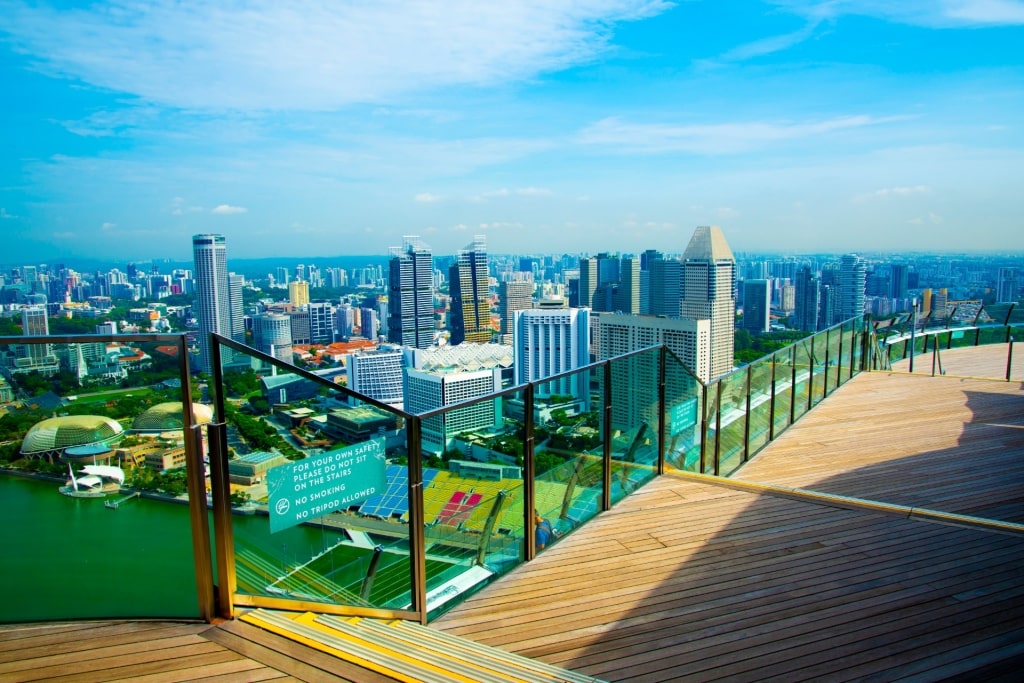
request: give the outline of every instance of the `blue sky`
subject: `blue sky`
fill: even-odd
[[[154,0],[92,4],[0,1],[0,226],[6,263],[82,258],[189,258],[192,233],[224,233],[231,257],[383,254],[406,235],[420,235],[438,254],[451,253],[483,233],[492,252],[682,251],[695,225],[720,224],[735,251],[1024,250],[1024,2],[1016,0],[659,1],[655,0],[344,2],[261,0],[188,3]]]

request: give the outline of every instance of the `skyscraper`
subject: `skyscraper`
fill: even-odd
[[[743,314],[741,322],[743,328],[753,333],[764,333],[770,330],[770,281],[765,279],[750,279],[744,281],[743,292]]]
[[[428,348],[433,342],[434,323],[433,300],[433,278],[432,257],[429,247],[419,241],[418,236],[406,236],[401,249],[395,248],[389,266],[387,337],[389,342],[422,349]]]
[[[483,343],[490,342],[493,332],[490,322],[490,308],[488,294],[488,266],[485,237],[478,234],[471,244],[466,246],[457,256],[456,261],[449,269],[449,291],[451,298],[451,309],[449,323],[452,344],[456,345],[465,342]]]
[[[581,258],[579,268],[578,288],[577,292],[578,296],[578,307],[585,308],[592,308],[593,304],[594,296],[598,286],[598,262],[596,258]]]
[[[866,265],[863,259],[854,254],[846,254],[841,259],[839,273],[839,302],[837,314],[837,319],[833,323],[864,315],[865,309],[864,305],[866,281]]]
[[[305,281],[296,279],[288,284],[289,297],[289,301],[293,306],[300,307],[309,303],[309,283]]]
[[[523,384],[573,370],[589,363],[590,358],[589,335],[589,310],[570,308],[544,310],[540,309],[520,310],[515,312],[514,323],[514,369],[517,384]],[[589,402],[589,373],[581,373],[538,385],[537,396],[547,398],[553,395],[568,395]]]
[[[656,259],[649,263],[650,273],[650,315],[673,317],[678,317],[680,313],[682,286],[682,263],[674,259],[666,260]]]
[[[618,285],[615,290],[614,301],[614,310],[624,313],[635,314],[640,314],[640,274],[641,266],[639,258],[631,257],[624,257],[619,261],[618,278]]]
[[[230,336],[233,340],[241,343],[245,343],[245,320],[243,298],[243,288],[245,279],[243,275],[230,272],[228,276],[229,286],[230,314],[231,326]]]
[[[1019,285],[1017,268],[1011,267],[1001,267],[998,272],[996,299],[996,303],[1011,303],[1018,301],[1018,295]]]
[[[232,328],[225,239],[222,235],[212,234],[199,234],[193,236],[193,246],[196,287],[195,311],[199,325],[199,369],[207,373],[211,373],[210,346],[210,333],[216,333],[230,337]],[[228,360],[226,354],[224,360]]]
[[[254,347],[258,350],[288,363],[293,363],[291,320],[290,316],[277,313],[265,313],[253,318],[253,339]]]
[[[505,281],[499,285],[499,297],[501,308],[501,327],[502,343],[513,344],[514,319],[516,311],[532,309],[533,304],[532,297],[535,286],[532,279]]]
[[[719,226],[699,226],[695,231],[683,255],[683,296],[679,313],[685,318],[710,320],[711,347],[709,380],[733,370],[734,355],[735,309],[735,260]]]
[[[817,331],[820,303],[819,280],[812,271],[810,265],[802,265],[797,270],[795,274],[794,294],[795,296],[793,318],[793,325],[797,330]]]

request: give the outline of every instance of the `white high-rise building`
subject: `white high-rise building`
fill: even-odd
[[[403,407],[404,356],[401,346],[382,345],[378,350],[349,354],[343,358],[348,374],[348,387],[358,393],[399,408]]]
[[[735,259],[719,226],[700,226],[695,231],[683,255],[681,317],[709,321],[711,345],[709,375],[700,377],[705,381],[716,378],[733,370],[734,356],[735,310]]]
[[[514,315],[514,366],[516,384],[523,384],[570,371],[589,364],[590,349],[589,340],[589,310],[569,308],[565,309],[533,309],[516,311]],[[589,399],[588,383],[590,378],[585,372],[538,385],[536,395],[541,398],[547,398],[553,395],[570,395],[576,398]]]
[[[834,322],[844,321],[854,317],[862,317],[865,312],[866,265],[863,259],[854,254],[846,254],[841,259],[838,275],[838,311]]]
[[[195,312],[199,326],[200,371],[211,373],[210,348],[210,333],[216,333],[230,337],[232,332],[231,313],[225,239],[222,235],[212,234],[199,234],[193,236],[193,246],[196,287]],[[224,361],[230,360],[229,349],[223,349]]]
[[[245,316],[242,291],[245,283],[245,279],[243,275],[230,272],[228,276],[229,286],[230,312],[231,326],[230,336],[235,341],[241,343],[245,343]]]
[[[687,369],[679,368],[667,373],[668,396],[682,396],[689,388],[688,371],[705,383],[709,380],[712,348],[711,321],[706,319],[669,318],[602,313],[598,316],[599,360],[611,358],[634,351],[664,344]],[[653,427],[658,424],[659,399],[658,390],[658,358],[656,350],[612,363],[612,425],[618,429],[631,429],[644,422]]]
[[[253,318],[253,340],[255,348],[260,351],[288,363],[293,363],[293,355],[291,321],[290,316],[277,313],[265,313]]]

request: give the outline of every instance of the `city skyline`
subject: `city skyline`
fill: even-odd
[[[14,105],[0,111],[0,138],[8,152],[0,162],[0,233],[10,240],[4,262],[23,263],[81,258],[187,260],[191,234],[225,234],[235,259],[320,254],[383,254],[405,234],[421,234],[437,254],[453,254],[474,234],[486,234],[492,253],[682,251],[695,225],[721,225],[738,252],[1021,251],[1024,245],[1016,178],[1024,164],[1024,58],[1017,47],[1024,32],[1024,3],[999,0],[900,3],[783,1],[730,3],[610,0],[601,3],[472,5],[416,3],[321,7],[250,2],[243,14],[231,2],[215,9],[172,5],[108,3],[83,8],[1,1],[0,76]]]

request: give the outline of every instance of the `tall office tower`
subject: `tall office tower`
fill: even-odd
[[[255,349],[288,363],[293,363],[291,320],[290,316],[276,313],[264,313],[253,318],[253,342]]]
[[[290,280],[290,275],[287,267],[277,267],[275,271],[275,281],[279,287],[286,287]]]
[[[464,368],[440,369],[428,371],[406,368],[404,390],[404,406],[410,412],[419,413],[495,392],[501,390],[501,369],[497,367],[472,371]],[[422,423],[422,449],[427,452],[440,453],[452,446],[452,439],[464,432],[499,427],[503,424],[500,399],[483,401],[468,407],[455,409],[441,415],[424,419]]]
[[[431,251],[415,236],[404,237],[404,244],[400,251],[396,248],[389,263],[387,338],[389,342],[421,349],[427,348],[432,345],[434,332],[433,291],[433,272]]]
[[[312,344],[329,344],[334,341],[334,308],[330,302],[322,300],[312,301],[307,305],[310,321],[310,338]]]
[[[779,298],[780,302],[780,309],[788,315],[794,311],[796,299],[796,289],[794,285],[790,284],[783,284],[780,288]]]
[[[296,307],[300,307],[309,303],[309,283],[305,281],[296,279],[288,284],[289,298],[289,302]]]
[[[291,331],[291,340],[293,345],[307,345],[311,344],[311,335],[310,316],[308,311],[305,307],[301,310],[292,310],[287,313],[290,319]]]
[[[577,289],[578,303],[578,307],[583,308],[592,308],[593,306],[595,293],[598,287],[598,258],[581,258],[579,266],[579,275]]]
[[[604,313],[597,316],[598,360],[606,359],[659,344],[665,344],[694,376],[705,382],[711,378],[711,357],[713,342],[711,334],[711,321],[707,319],[665,318]],[[659,414],[658,365],[658,354],[650,352],[617,361],[611,365],[612,381],[612,425],[614,429],[628,429],[644,422],[651,427],[657,427]],[[668,373],[667,396],[683,396],[685,392],[692,391],[695,382],[682,370]]]
[[[741,319],[742,328],[754,333],[767,333],[770,329],[770,312],[771,292],[770,281],[765,279],[752,279],[744,281],[743,290],[743,315]]]
[[[534,289],[534,283],[532,279],[527,279],[502,282],[499,286],[499,297],[501,309],[501,329],[502,343],[513,344],[514,326],[514,319],[517,311],[532,309],[533,303],[532,297]]]
[[[622,313],[635,314],[640,314],[640,259],[633,257],[624,257],[619,261],[618,276],[618,285],[615,290],[614,299],[614,310]]]
[[[710,320],[711,328],[710,378],[714,378],[733,370],[735,319],[735,260],[719,226],[700,226],[695,231],[683,255],[683,296],[679,314],[685,318]]]
[[[490,318],[490,306],[488,292],[489,273],[485,237],[477,234],[473,242],[459,252],[449,271],[449,290],[451,298],[451,312],[449,322],[451,334],[451,344],[456,345],[464,342],[481,343],[490,342],[493,335]]]
[[[839,305],[835,322],[843,321],[855,317],[862,317],[865,313],[866,265],[865,261],[855,254],[846,254],[841,259],[839,273]]]
[[[589,363],[590,357],[589,334],[589,311],[585,309],[517,310],[514,317],[514,366],[516,384],[524,384],[579,368]],[[584,411],[589,409],[589,373],[580,373],[537,385],[537,397],[546,398],[556,395],[568,395],[585,402]]]
[[[1012,303],[1018,301],[1019,282],[1018,279],[1018,269],[1014,267],[999,267],[996,292],[996,303]]]
[[[819,305],[819,315],[817,325],[817,329],[824,329],[844,319],[839,312],[839,305],[840,295],[838,285],[832,284],[823,284],[820,286]]]
[[[295,271],[295,280],[306,280],[306,268],[304,264],[297,264]]]
[[[378,315],[377,310],[373,308],[364,308],[360,308],[360,333],[362,337],[371,340],[375,340],[379,332]]]
[[[932,319],[943,319],[947,317],[949,304],[948,292],[948,288],[942,288],[933,294],[931,305]]]
[[[655,260],[650,263],[650,314],[656,316],[679,317],[682,298],[682,263],[674,259],[668,260]]]
[[[926,288],[922,290],[922,299],[920,303],[919,310],[922,314],[927,315],[933,310],[933,290],[930,288]]]
[[[819,281],[808,265],[802,265],[795,273],[794,295],[793,327],[799,330],[814,331],[818,330],[818,322],[820,306],[820,292]]]
[[[353,335],[355,324],[355,317],[354,310],[349,303],[343,303],[335,309],[335,333],[339,339],[347,340]]]
[[[22,309],[22,336],[49,336],[49,328],[47,311],[45,305],[41,306],[33,306]],[[32,365],[41,365],[47,357],[53,355],[52,344],[25,344],[21,356],[31,359]]]
[[[215,333],[230,337],[232,329],[225,238],[217,234],[199,234],[193,236],[194,269],[196,284],[195,312],[199,325],[199,370],[211,374],[210,334]],[[222,352],[222,360],[226,362],[230,361],[230,350],[225,348]]]
[[[345,355],[344,360],[348,375],[348,387],[358,393],[399,408],[403,408],[404,356],[400,346],[381,345],[380,349]]]
[[[236,273],[229,273],[228,278],[229,285],[228,290],[229,294],[231,330],[230,335],[233,340],[241,343],[245,343],[245,314],[243,300],[243,288],[245,280],[244,276]]]
[[[653,262],[664,258],[662,252],[654,249],[647,249],[640,255],[641,265],[641,270],[650,270]]]
[[[889,287],[889,297],[893,299],[903,299],[907,297],[908,283],[908,265],[904,264],[893,264],[890,269]]]

